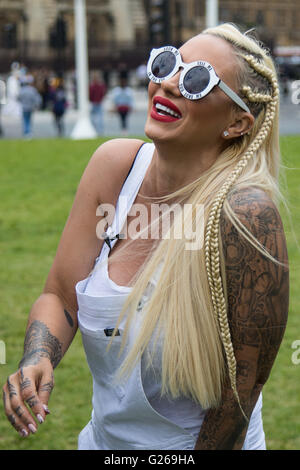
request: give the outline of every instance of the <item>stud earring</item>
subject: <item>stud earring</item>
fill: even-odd
[[[229,136],[229,132],[226,130],[226,132],[225,130],[223,134],[225,138],[226,137]]]

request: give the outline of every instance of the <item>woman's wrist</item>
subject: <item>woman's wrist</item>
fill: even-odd
[[[48,359],[54,369],[59,363],[63,356],[62,344],[57,337],[52,334],[46,324],[39,320],[34,320],[29,326],[26,333],[24,344],[24,355],[20,362],[19,368],[31,365],[36,365],[44,358]]]

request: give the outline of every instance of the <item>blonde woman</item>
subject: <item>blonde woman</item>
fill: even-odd
[[[17,431],[24,436],[36,432],[38,423],[45,420],[50,393],[53,387],[53,372],[68,348],[79,325],[89,366],[93,377],[93,410],[91,419],[79,435],[78,449],[266,449],[262,420],[262,389],[268,378],[284,333],[288,313],[289,281],[286,241],[277,205],[280,199],[278,180],[280,162],[278,136],[279,89],[273,63],[267,52],[255,41],[230,24],[224,24],[190,39],[178,50],[171,46],[152,51],[148,64],[149,86],[149,107],[145,130],[152,143],[135,140],[113,140],[102,145],[94,154],[83,175],[43,292],[32,307],[25,340],[24,353],[17,372],[9,377],[3,389],[6,415]],[[164,204],[162,214],[154,211],[158,204]],[[166,220],[171,222],[163,230],[160,224]],[[109,207],[117,208],[112,217]]]

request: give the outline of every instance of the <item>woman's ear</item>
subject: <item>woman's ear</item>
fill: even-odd
[[[236,138],[248,133],[252,128],[254,124],[255,119],[253,115],[250,113],[243,112],[238,117],[237,115],[236,119],[229,124],[223,134],[223,137],[227,139]]]

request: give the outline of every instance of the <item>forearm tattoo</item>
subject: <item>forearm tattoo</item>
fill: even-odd
[[[282,340],[287,321],[289,298],[289,275],[286,243],[280,215],[270,198],[261,190],[247,189],[232,193],[229,203],[241,222],[267,250],[272,256],[285,265],[276,264],[251,245],[236,229],[222,212],[220,223],[223,250],[225,261],[227,302],[231,337],[237,364],[237,387],[244,412],[250,417],[261,390],[268,378]],[[221,407],[209,410],[202,425],[197,443],[196,449],[241,449],[246,435],[247,423],[240,411],[227,379],[224,389]]]
[[[35,319],[28,328],[25,338],[24,347],[24,355],[19,365],[20,368],[30,365],[36,365],[42,357],[48,358],[55,369],[62,357],[62,345],[56,337],[50,333],[50,331],[45,324]]]

